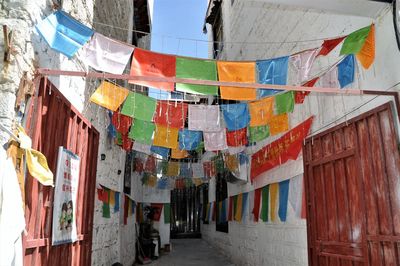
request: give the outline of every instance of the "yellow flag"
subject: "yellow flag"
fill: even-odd
[[[361,64],[365,69],[368,69],[372,64],[375,58],[375,27],[372,23],[369,33],[365,42],[361,50],[356,55],[357,58]]]
[[[259,100],[260,101],[249,102],[249,109],[251,121],[250,119],[250,125],[251,127],[267,125],[273,115],[273,107],[274,99],[273,97],[270,97]]]
[[[233,172],[237,171],[239,163],[237,158],[236,155],[233,155],[227,154],[225,158],[225,162],[227,166],[228,169],[232,172]]]
[[[285,113],[284,114],[272,116],[271,121],[270,119],[268,126],[269,124],[270,134],[271,136],[279,134],[289,130],[289,124],[288,115],[289,114]]]
[[[158,146],[174,149],[178,149],[178,134],[179,130],[178,128],[174,128],[162,126],[157,124],[155,133],[154,138],[153,145]]]
[[[179,172],[180,166],[179,162],[169,162],[168,165],[166,176],[170,177],[174,177],[179,175]]]
[[[157,184],[157,177],[153,175],[151,175],[148,180],[148,181],[147,185],[151,187],[155,187]]]
[[[201,185],[203,184],[201,183],[203,183],[201,178],[193,178],[193,181],[196,187],[197,187]]]
[[[242,219],[242,206],[243,198],[243,194],[239,194],[237,197],[237,201],[235,217],[235,221],[236,221],[240,222]]]
[[[188,152],[186,150],[172,149],[171,154],[171,158],[176,159],[180,159],[187,158],[188,156]]]
[[[109,204],[114,206],[115,204],[115,191],[111,190],[110,191],[109,200]]]
[[[272,183],[274,184],[270,184],[270,190],[269,188],[270,196],[270,215],[271,221],[275,222],[276,220],[276,216],[277,198],[279,186],[278,183]]]
[[[101,106],[111,110],[115,112],[118,108],[124,101],[128,95],[129,92],[128,89],[118,86],[104,80],[101,84],[90,98],[90,101],[95,103]]]

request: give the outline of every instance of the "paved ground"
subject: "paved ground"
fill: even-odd
[[[213,248],[207,244],[208,243],[201,239],[172,239],[172,251],[169,253],[165,253],[157,260],[148,265],[167,266],[234,266],[226,257],[218,252]]]

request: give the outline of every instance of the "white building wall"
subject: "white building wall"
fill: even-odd
[[[387,6],[375,19],[345,15],[341,15],[270,4],[260,1],[234,0],[236,1],[223,1],[223,17],[225,41],[238,43],[225,43],[221,59],[239,61],[265,59],[288,55],[321,45],[322,41],[302,42],[296,41],[326,38],[344,35],[375,22],[376,28],[376,60],[369,70],[365,70],[359,65],[356,71],[356,80],[351,88],[385,90],[400,81],[400,53],[397,47],[394,33],[391,8]],[[306,222],[293,216],[293,209],[288,205],[288,220],[283,223],[246,222],[241,224],[236,222],[229,222],[229,234],[216,232],[214,222],[208,225],[202,225],[202,237],[228,255],[236,265],[308,265]],[[332,95],[311,93],[302,105],[296,105],[294,111],[290,116],[290,127],[292,128],[312,115],[316,115],[311,130],[313,134],[332,127],[390,100],[390,97]],[[253,184],[240,185],[228,184],[228,196],[252,190],[276,182],[293,177],[304,172],[301,154],[298,160],[290,162],[267,172],[258,177]],[[311,76],[316,75],[340,59],[338,47],[328,57],[320,57],[316,60]],[[275,136],[268,139],[248,152],[254,152],[279,137]],[[215,198],[215,185],[210,181],[209,197],[212,202]],[[277,42],[272,44],[260,44],[260,42]],[[337,119],[350,112],[345,118]],[[398,125],[397,115],[394,119]]]

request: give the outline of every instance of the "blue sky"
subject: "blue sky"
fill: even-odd
[[[199,41],[182,40],[186,38],[189,39],[202,40],[207,41],[207,35],[203,34],[202,30],[208,2],[205,0],[154,0],[152,16],[152,25],[151,50],[164,53],[195,57],[204,58],[208,58],[208,43]],[[149,92],[149,96],[160,98],[161,92],[152,88]]]

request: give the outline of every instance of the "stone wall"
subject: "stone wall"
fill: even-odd
[[[260,1],[234,0],[236,1],[223,1],[223,20],[225,41],[240,42],[238,43],[225,43],[221,59],[241,61],[272,58],[291,54],[307,49],[318,47],[323,41],[299,42],[295,41],[334,37],[347,34],[372,23],[376,24],[376,60],[369,70],[365,70],[358,66],[356,70],[356,80],[351,88],[385,90],[400,81],[400,54],[396,44],[390,7],[384,9],[375,19],[324,12],[270,4]],[[201,226],[204,239],[224,252],[237,265],[308,265],[306,222],[293,217],[293,211],[289,206],[287,222],[265,223],[261,222],[256,224],[249,221],[243,223],[229,222],[229,234],[216,232],[214,223]],[[302,105],[296,105],[294,111],[290,116],[290,127],[293,127],[311,116],[315,114],[312,133],[332,127],[390,100],[388,97],[328,95],[312,93]],[[267,184],[290,178],[303,173],[303,163],[301,155],[298,159],[260,175],[253,184],[239,185],[228,184],[228,194],[232,195],[253,190]],[[335,49],[328,57],[318,58],[311,72],[313,76],[335,63],[339,58],[339,49]],[[251,150],[256,151],[276,138],[271,137]],[[210,201],[216,196],[209,194]],[[262,44],[259,42],[276,42]],[[398,118],[395,119],[398,128]],[[216,190],[210,188],[210,193]]]

